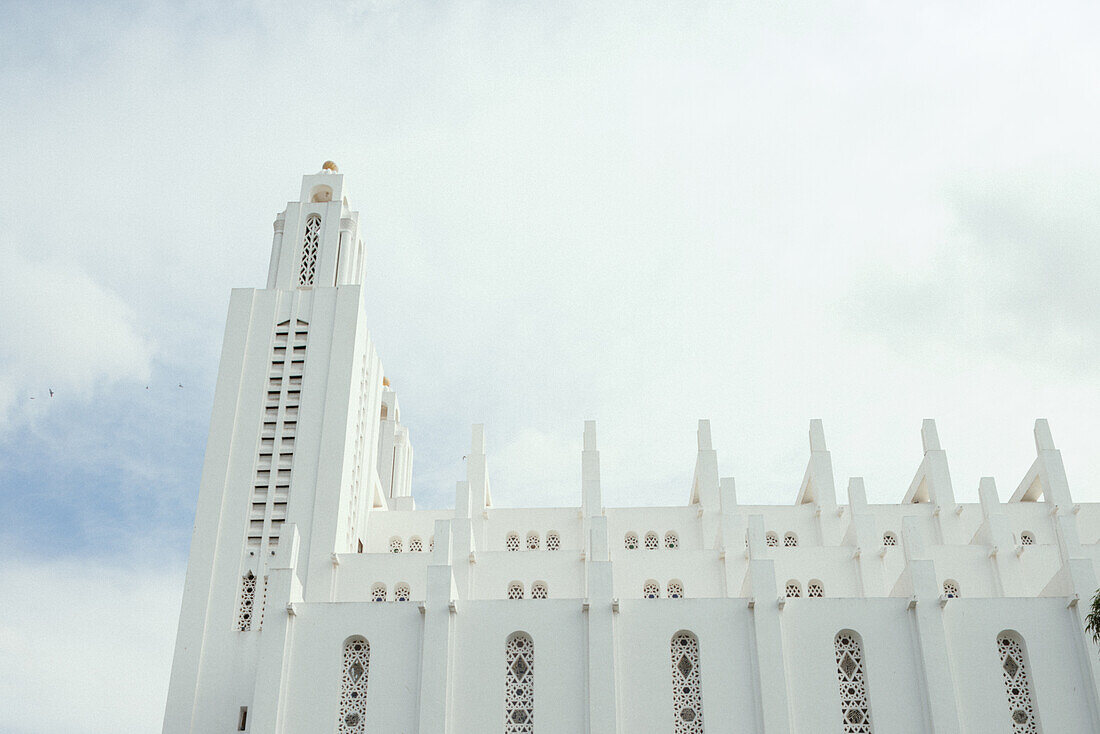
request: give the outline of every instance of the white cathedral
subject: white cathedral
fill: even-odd
[[[1100,731],[1100,653],[1083,629],[1100,562],[1100,504],[1075,504],[1047,422],[1035,422],[1036,460],[1005,503],[990,477],[979,482],[979,503],[958,503],[934,421],[922,425],[923,456],[898,505],[868,505],[861,478],[848,479],[846,503],[838,504],[831,461],[820,420],[809,423],[809,462],[790,505],[740,505],[732,478],[721,478],[707,420],[699,422],[694,478],[671,507],[604,508],[595,424],[584,424],[579,507],[500,509],[491,502],[484,429],[474,425],[465,479],[457,484],[454,510],[417,510],[411,492],[412,447],[368,330],[362,296],[367,273],[358,215],[349,205],[343,176],[328,162],[319,174],[304,176],[300,198],[277,217],[266,289],[235,289],[230,300],[163,727],[164,734],[352,734],[903,733],[1074,734]]]

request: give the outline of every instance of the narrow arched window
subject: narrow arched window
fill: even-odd
[[[411,591],[409,585],[401,581],[400,583],[396,584],[394,590],[394,600],[398,602],[405,602],[410,600],[411,596]]]
[[[700,666],[698,641],[694,634],[682,630],[672,637],[670,648],[671,657],[674,721],[674,734],[700,734],[704,731],[701,701]]]
[[[650,531],[645,534],[644,542],[646,550],[653,550],[659,548],[659,542],[657,534],[654,531]]]
[[[897,539],[896,535],[892,532],[885,532],[883,535],[883,542],[884,546],[892,547],[897,545]]]
[[[509,584],[507,592],[507,598],[511,600],[519,600],[524,598],[525,595],[523,583],[518,581],[514,581]]]
[[[767,531],[765,538],[766,546],[769,547],[773,547],[773,548],[778,546],[778,535],[773,531]]]
[[[677,534],[672,531],[667,531],[664,537],[664,544],[666,549],[675,549],[679,547],[679,540]]]
[[[1012,734],[1038,734],[1039,724],[1031,682],[1030,667],[1022,638],[1016,632],[1005,630],[998,635],[997,640],[1010,718],[1012,725]]]
[[[1027,531],[1023,531],[1021,534],[1021,545],[1030,546],[1035,544],[1035,537],[1031,532]]]
[[[650,579],[645,582],[643,586],[643,597],[647,599],[655,599],[660,597],[660,584],[655,580]]]
[[[256,582],[256,578],[250,570],[246,575],[242,577],[241,589],[238,613],[238,630],[242,631],[246,631],[250,630],[255,602]]]
[[[365,714],[370,652],[369,644],[363,637],[352,637],[345,642],[343,652],[343,672],[342,676],[337,729],[338,734],[363,734],[365,730]]]
[[[546,546],[548,551],[555,551],[560,549],[560,537],[558,533],[554,531],[550,531],[547,535]]]
[[[954,599],[960,597],[959,586],[955,580],[948,579],[943,584],[943,594],[946,599]]]
[[[545,581],[537,581],[532,584],[531,591],[531,599],[548,599],[548,587]]]
[[[518,551],[520,547],[520,540],[518,534],[514,532],[509,532],[506,538],[506,549],[509,551]]]
[[[541,546],[541,541],[538,533],[534,531],[529,531],[526,538],[526,546],[528,550],[539,550]]]
[[[801,585],[797,580],[791,579],[786,582],[785,587],[785,596],[788,598],[801,598]]]
[[[835,643],[838,683],[840,693],[843,733],[848,734],[873,734],[870,709],[868,701],[862,646],[859,636],[851,630],[844,630],[836,635]]]
[[[383,583],[376,583],[372,585],[371,594],[371,600],[374,602],[386,602],[388,597],[387,586]]]
[[[683,598],[684,592],[683,583],[677,579],[673,579],[668,582],[667,587],[667,597],[671,599],[678,599]]]
[[[784,547],[790,548],[798,546],[798,539],[796,534],[792,532],[787,532],[784,536],[783,543]]]
[[[401,538],[395,536],[390,539],[389,544],[389,549],[391,553],[401,553],[403,550],[403,542]]]
[[[807,598],[823,598],[825,594],[823,585],[821,581],[815,579],[808,582],[807,589]]]
[[[534,731],[534,719],[533,640],[527,633],[517,632],[509,636],[506,643],[505,719],[504,734],[529,734]]]
[[[410,540],[409,545],[409,552],[423,552],[423,547],[421,538],[417,536],[413,536]]]
[[[431,535],[429,539],[429,551],[434,551],[434,535]]]
[[[625,534],[624,539],[624,545],[626,549],[633,550],[639,548],[638,534],[632,531]]]
[[[299,287],[312,287],[315,281],[321,222],[320,215],[312,214],[306,220],[299,276]]]

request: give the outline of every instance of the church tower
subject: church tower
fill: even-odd
[[[296,601],[331,601],[334,590],[333,558],[338,554],[361,552],[368,514],[377,509],[413,509],[410,493],[412,451],[406,429],[400,425],[396,397],[386,378],[367,329],[362,290],[366,269],[358,213],[350,208],[342,174],[328,161],[320,173],[303,177],[300,197],[276,217],[268,278],[265,289],[234,289],[230,302],[194,527],[165,721],[165,733],[225,731],[225,711],[243,701],[280,699],[275,689],[259,696],[261,688],[279,680],[276,669],[284,665],[286,645],[248,633],[260,630],[275,603],[284,608]],[[247,707],[240,707],[241,726],[251,729]]]

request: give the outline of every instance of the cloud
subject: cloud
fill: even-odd
[[[865,274],[852,290],[852,326],[873,331],[900,353],[938,352],[943,356],[957,355],[985,362],[1012,362],[1065,373],[1095,373],[1100,363],[1100,292],[1096,287],[1100,279],[1100,215],[1092,204],[1100,195],[1100,172],[1047,169],[971,176],[948,188],[946,202],[952,222],[942,235],[940,245],[926,261],[903,268],[878,267]]]
[[[4,711],[3,731],[13,734],[50,731],[78,732],[85,734],[159,731],[162,722],[183,579],[181,566],[143,563],[123,564],[91,558],[63,561],[43,561],[10,556],[0,569],[0,584],[5,589],[3,609],[0,619],[0,657],[19,664],[8,665],[0,681],[0,710]]]
[[[17,313],[9,312],[5,321],[6,338],[0,342],[0,423],[10,428],[33,415],[30,398],[37,400],[33,408],[37,413],[49,406],[49,390],[90,400],[119,382],[148,380],[152,370],[153,346],[142,334],[134,312],[119,294],[99,284],[76,266],[56,261],[32,262],[16,256],[7,259],[0,273],[0,286],[12,304],[20,304]]]

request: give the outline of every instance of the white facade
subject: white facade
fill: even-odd
[[[1073,503],[1061,459],[1045,420],[1035,422],[1036,460],[1006,503],[990,478],[981,480],[979,504],[956,504],[947,461],[932,420],[922,426],[923,458],[899,505],[868,505],[860,478],[848,481],[847,504],[837,504],[831,460],[820,421],[810,422],[810,457],[800,491],[791,506],[739,506],[732,478],[720,478],[708,422],[700,421],[695,476],[681,507],[604,508],[594,423],[585,423],[579,507],[498,510],[490,498],[484,431],[476,425],[454,510],[416,510],[410,491],[412,448],[366,327],[361,291],[366,273],[357,213],[348,208],[342,175],[328,171],[304,177],[301,197],[277,217],[267,289],[236,289],[231,298],[164,723],[165,734],[230,732],[595,733],[1088,732],[1100,731],[1100,656],[1082,631],[1100,560],[1100,505]]]

